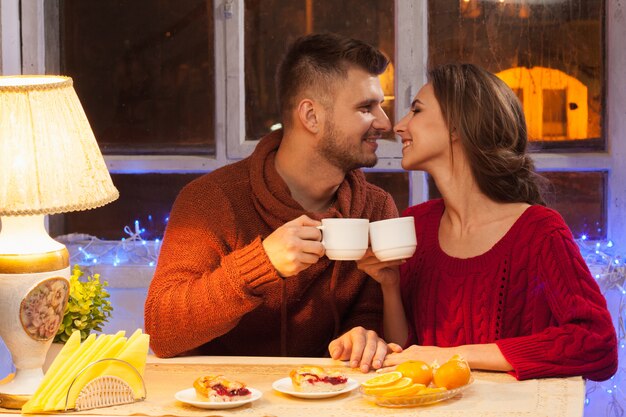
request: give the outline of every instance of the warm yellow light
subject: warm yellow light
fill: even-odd
[[[530,139],[545,141],[588,139],[588,115],[589,111],[588,102],[588,87],[574,77],[557,69],[542,67],[514,67],[495,74],[515,91],[517,91],[522,103],[526,119]],[[564,99],[556,103],[550,101],[551,94],[554,98],[560,96]],[[550,113],[562,116],[559,120],[551,120]],[[561,108],[555,108],[558,104]]]
[[[394,72],[395,74],[394,68],[394,64],[390,61],[385,71],[378,77],[384,94],[385,100],[394,100],[394,77],[395,79]]]
[[[0,216],[15,215],[51,214],[99,207],[116,199],[119,195],[113,184],[87,119],[69,78],[58,76],[18,76],[14,77],[0,77]]]

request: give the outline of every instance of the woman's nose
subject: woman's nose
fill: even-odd
[[[406,116],[396,123],[396,124],[393,128],[394,133],[399,134],[405,132],[406,126]]]

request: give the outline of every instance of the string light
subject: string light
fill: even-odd
[[[586,262],[607,301],[618,307],[610,309],[615,322],[619,348],[618,355],[619,363],[623,363],[626,359],[624,352],[626,344],[626,331],[624,324],[626,309],[626,266],[625,257],[618,249],[612,241],[593,243],[587,240],[587,235],[582,235],[577,243]],[[600,382],[587,381],[586,388],[587,388],[585,406],[589,406],[590,402],[598,400],[596,404],[606,404],[606,417],[623,417],[626,404],[626,397],[619,387],[624,385],[626,372],[619,367],[617,374],[606,381]]]
[[[114,267],[123,266],[134,266],[155,267],[161,244],[161,239],[147,240],[142,237],[142,233],[146,232],[145,228],[141,226],[139,220],[135,220],[132,229],[126,225],[123,230],[127,236],[123,237],[118,241],[101,240],[93,236],[82,234],[70,234],[55,238],[67,246],[70,256],[70,263],[82,265],[110,265]],[[150,214],[147,220],[153,219]],[[170,220],[167,216],[165,221]]]

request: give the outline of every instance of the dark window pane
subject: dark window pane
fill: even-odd
[[[409,193],[410,185],[408,172],[365,172],[367,181],[378,186],[391,194],[400,213],[409,206]]]
[[[280,123],[274,79],[276,69],[287,46],[297,38],[308,33],[329,31],[353,37],[369,43],[380,49],[391,61],[388,71],[380,77],[385,95],[384,109],[393,124],[394,102],[394,84],[393,80],[394,58],[394,1],[364,0],[335,1],[331,0],[308,0],[295,2],[290,0],[245,0],[245,58],[246,136],[247,140],[255,140],[269,132],[272,127]],[[393,134],[389,133],[388,138],[393,138]]]
[[[540,172],[549,182],[549,186],[544,195],[549,207],[558,211],[563,217],[576,238],[586,235],[591,240],[605,239],[607,235],[607,218],[605,202],[606,196],[607,172]],[[440,198],[441,196],[432,178],[428,176],[429,199]]]
[[[73,78],[75,86],[103,153],[148,154],[214,154],[214,62],[212,2],[207,0],[132,0],[62,0],[62,49],[63,72]]]
[[[605,143],[602,137],[602,116],[604,81],[604,37],[603,18],[604,2],[600,0],[566,0],[555,2],[543,2],[476,0],[429,0],[429,61],[431,65],[457,61],[471,62],[484,67],[499,76],[516,92],[524,107],[530,139],[538,144],[532,149],[557,150],[561,149],[574,150],[604,149]]]
[[[73,233],[85,233],[102,239],[117,240],[130,237],[124,233],[124,227],[128,225],[133,232],[135,219],[139,221],[140,227],[145,228],[145,232],[140,235],[145,239],[162,238],[169,214],[176,197],[183,186],[202,174],[115,174],[111,176],[120,193],[120,199],[97,209],[68,213],[56,216],[51,229],[51,235],[59,235]]]
[[[576,238],[581,237],[584,233],[590,240],[605,239],[607,235],[606,227],[607,223],[606,205],[607,193],[606,187],[607,181],[607,172],[542,172],[541,174],[550,181],[552,189],[547,196],[548,204],[562,215]]]

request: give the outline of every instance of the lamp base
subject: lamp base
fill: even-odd
[[[24,404],[29,400],[31,396],[7,394],[0,393],[0,407],[8,409],[21,409]]]
[[[26,396],[30,396],[33,392],[32,386],[38,387],[44,375],[42,368],[35,368],[33,369],[29,369],[17,370],[15,377],[7,384],[0,385],[0,394],[6,394]]]
[[[0,335],[10,352],[16,369],[16,375],[10,383],[0,385],[0,394],[8,396],[7,400],[12,403],[17,402],[18,398],[33,395],[43,378],[42,368],[48,350],[63,318],[69,294],[69,282],[70,276],[69,255],[65,247],[48,236],[43,225],[43,216],[23,216],[21,217],[3,217],[0,232],[0,320]],[[42,251],[28,250],[28,240],[33,248],[37,248]],[[18,242],[13,250],[10,244],[14,241]],[[3,401],[0,406],[6,406]]]
[[[9,383],[0,385],[0,394],[28,396],[34,393],[43,378],[43,366],[47,351],[61,322],[69,291],[69,267],[60,270],[40,273],[5,274],[0,272],[0,318],[0,334],[11,353],[16,370],[16,375]]]
[[[24,403],[29,400],[32,394],[32,387],[38,387],[43,378],[44,374],[41,368],[33,369],[18,370],[13,380],[6,384],[0,385],[0,406],[5,408],[20,409]]]

